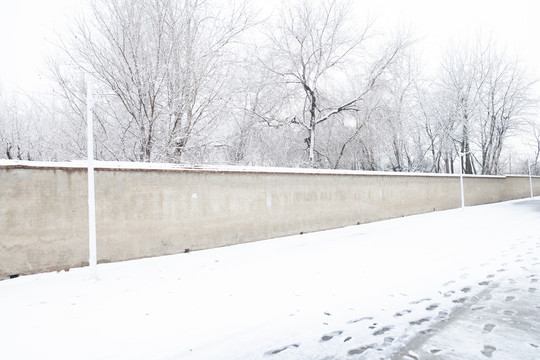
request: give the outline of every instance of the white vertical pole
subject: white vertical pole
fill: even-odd
[[[530,162],[528,159],[528,171],[529,175],[530,191],[530,196],[531,198],[534,197],[533,191],[532,178]]]
[[[89,235],[89,265],[91,272],[96,279],[97,277],[97,256],[96,233],[95,198],[94,166],[93,159],[94,161],[93,149],[94,145],[93,126],[93,102],[92,91],[89,79],[87,75],[87,145],[88,167],[88,213]]]
[[[460,154],[460,179],[461,197],[461,207],[463,208],[465,207],[464,196],[463,174],[463,155],[465,154]]]

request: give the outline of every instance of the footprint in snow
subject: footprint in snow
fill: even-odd
[[[437,331],[436,330],[432,328],[427,328],[429,329],[426,329],[419,332],[424,335],[428,335],[433,333]]]
[[[378,336],[383,334],[391,330],[393,328],[390,326],[385,326],[380,329],[379,329],[374,332],[373,333],[374,336]]]
[[[337,336],[341,335],[344,332],[340,330],[338,330],[322,336],[320,341],[323,342],[329,341],[330,340]]]
[[[420,325],[424,323],[425,322],[427,322],[431,319],[427,318],[424,318],[414,321],[409,322],[409,324],[414,326],[415,325]]]
[[[398,313],[394,314],[394,317],[401,317],[408,313],[410,313],[413,311],[411,310],[407,309],[400,312],[396,312]]]
[[[439,306],[439,304],[431,304],[430,306],[426,307],[427,312],[428,311],[432,311],[438,308]]]
[[[372,317],[362,317],[360,318],[348,321],[349,324],[351,324],[373,319]]]
[[[367,351],[368,350],[373,349],[378,345],[376,344],[370,344],[368,345],[360,346],[360,347],[353,349],[352,349],[348,351],[348,355],[360,355]]]
[[[444,297],[449,297],[455,293],[455,291],[454,290],[450,290],[443,294]]]
[[[424,298],[422,299],[421,299],[410,302],[410,304],[419,304],[423,302],[429,301],[432,299],[428,298]]]
[[[444,320],[448,319],[449,318],[448,314],[449,315],[448,311],[447,311],[441,310],[443,311],[439,311],[438,318]]]
[[[272,350],[269,351],[264,354],[267,355],[275,355],[280,353],[288,349],[293,348],[297,348],[301,345],[297,344],[291,344],[278,349]]]
[[[412,351],[409,351],[408,354],[403,357],[404,360],[419,360],[419,355],[418,355]]]
[[[495,326],[495,324],[487,323],[489,324],[485,324],[483,330],[487,332],[491,332]]]
[[[496,349],[496,347],[491,345],[484,345],[484,349],[480,351],[482,352],[481,353],[487,357],[491,358],[493,354],[493,353]]]

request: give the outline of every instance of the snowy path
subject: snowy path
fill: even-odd
[[[75,269],[65,273],[52,273],[0,281],[0,359],[270,359],[370,359],[389,358],[420,334],[425,333],[494,284],[503,283],[514,276],[540,276],[540,198],[407,217],[329,231],[270,240],[237,246],[150,259],[99,265],[99,281],[88,279],[88,269]]]
[[[412,360],[418,359],[471,360],[477,359],[484,360],[488,358],[507,360],[540,360],[540,294],[538,290],[538,268],[540,264],[535,264],[536,271],[524,266],[521,272],[514,272],[511,277],[504,278],[491,282],[486,289],[451,314],[449,320],[440,322],[424,334],[420,334],[399,353],[391,358],[395,359]],[[523,263],[521,254],[516,255],[519,263]]]

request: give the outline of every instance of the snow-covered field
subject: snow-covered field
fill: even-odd
[[[88,269],[74,269],[68,272],[40,274],[0,282],[0,359],[371,359],[388,358],[418,334],[451,315],[452,311],[467,302],[489,285],[523,271],[540,272],[540,198],[407,217],[323,232],[294,236],[211,250],[98,266],[99,280],[91,279]]]

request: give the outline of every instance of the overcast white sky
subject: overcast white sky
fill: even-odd
[[[499,44],[508,47],[509,52],[515,53],[536,75],[540,74],[540,2],[536,0],[446,0],[442,1],[430,0],[355,0],[354,4],[360,12],[377,17],[379,26],[390,29],[400,26],[410,28],[420,41],[417,45],[425,63],[433,63],[438,61],[449,42],[473,38],[481,31],[492,36]],[[5,91],[14,90],[31,92],[45,82],[39,75],[45,57],[52,49],[48,41],[53,37],[55,31],[64,32],[68,19],[74,15],[84,0],[0,0],[0,82]],[[279,0],[256,0],[269,6]]]
[[[81,0],[0,0],[0,81],[5,91],[19,89],[29,91],[40,86],[41,81],[39,74],[47,55],[52,51],[50,41],[57,30],[61,31],[65,29],[69,15],[74,14]]]

